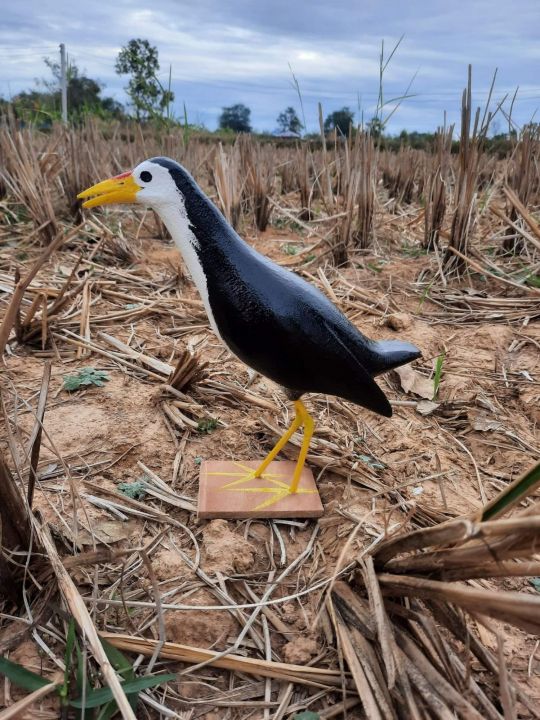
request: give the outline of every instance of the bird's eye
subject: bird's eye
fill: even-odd
[[[150,182],[152,179],[152,175],[149,171],[144,171],[140,173],[140,180],[146,183]]]

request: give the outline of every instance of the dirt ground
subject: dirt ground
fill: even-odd
[[[248,610],[208,610],[206,606],[256,602],[289,565],[305,552],[318,528],[309,556],[281,580],[271,598],[292,598],[273,605],[265,620],[271,657],[287,663],[335,665],[338,659],[318,615],[326,587],[308,590],[330,576],[407,516],[391,491],[398,489],[411,515],[418,510],[444,518],[473,513],[538,459],[540,406],[540,329],[533,310],[519,321],[506,318],[506,308],[481,308],[481,297],[513,297],[493,280],[466,279],[446,293],[426,291],[418,279],[433,269],[434,259],[395,239],[398,221],[379,230],[379,245],[370,253],[354,255],[350,266],[337,272],[320,257],[303,265],[295,256],[313,240],[276,225],[249,241],[278,261],[297,268],[332,297],[363,332],[373,338],[403,338],[417,345],[424,355],[408,372],[387,374],[379,383],[394,404],[394,416],[387,420],[336,398],[308,397],[306,403],[316,421],[316,435],[307,461],[316,477],[326,514],[319,522],[199,521],[195,513],[142,490],[131,505],[115,509],[95,500],[118,500],[119,485],[157,477],[187,504],[196,505],[200,459],[254,460],[262,458],[291,420],[291,407],[272,383],[252,373],[224,349],[209,328],[194,288],[184,275],[176,249],[147,237],[135,242],[136,260],[126,263],[110,252],[81,267],[90,279],[89,339],[112,357],[94,352],[81,358],[67,331],[80,335],[81,298],[74,299],[71,313],[56,326],[53,346],[13,347],[2,374],[3,397],[10,414],[16,412],[17,438],[24,443],[31,434],[45,359],[53,362],[34,505],[54,530],[55,539],[67,554],[105,543],[112,551],[146,547],[149,566],[130,554],[99,567],[79,567],[71,572],[100,629],[156,637],[202,648],[223,650],[233,645],[246,621]],[[175,707],[183,718],[265,718],[246,693],[238,696],[247,706],[219,706],[226,694],[244,683],[226,672],[205,668],[178,680]],[[119,362],[99,333],[105,332],[136,350],[172,366],[186,347],[206,363],[205,378],[188,389],[177,407],[184,419],[175,424],[162,408],[173,400],[157,378]],[[540,698],[538,641],[503,624],[504,653],[510,674],[536,699]],[[60,252],[33,284],[53,288],[73,265],[78,246]],[[64,377],[88,365],[108,373],[104,385],[69,393],[63,387]],[[9,657],[39,673],[44,661],[34,640],[27,638]],[[128,614],[122,602],[152,601],[158,586],[163,604],[186,604],[186,610],[163,609],[163,629],[151,609],[134,605]],[[235,652],[245,654],[261,651],[259,631],[247,634]],[[538,592],[526,579],[501,580],[498,587],[532,593]],[[476,624],[484,643],[497,653],[497,635]],[[444,356],[437,398],[432,402],[435,362]],[[284,451],[284,457],[296,458],[300,435]],[[302,709],[302,690],[296,689],[290,708]],[[278,707],[280,686],[275,682],[269,699]],[[494,587],[494,581],[477,580],[477,587]],[[147,705],[141,717],[159,717]],[[311,709],[329,708],[328,697]],[[56,651],[53,637],[45,637],[53,655]],[[7,437],[3,434],[2,449],[8,453]]]

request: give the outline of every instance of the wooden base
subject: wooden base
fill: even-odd
[[[275,461],[270,464],[261,478],[254,478],[253,473],[262,461],[202,461],[199,479],[198,516],[203,519],[223,518],[228,519],[261,518],[317,518],[322,516],[323,508],[311,470],[304,465],[297,493],[293,494],[287,492],[297,463],[290,461]]]

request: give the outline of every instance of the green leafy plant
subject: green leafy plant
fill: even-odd
[[[373,469],[385,469],[386,467],[385,465],[377,460],[371,456],[363,454],[357,453],[355,451],[354,456],[359,459]]]
[[[65,376],[63,381],[64,385],[64,389],[70,392],[78,390],[88,386],[94,385],[100,387],[104,385],[104,382],[110,379],[106,372],[98,370],[92,367],[88,367],[80,370],[77,374]]]
[[[208,434],[217,428],[218,424],[218,420],[214,418],[204,418],[198,421],[197,429],[200,433],[204,433]]]
[[[139,677],[132,681],[123,683],[123,689],[131,703],[130,695],[138,694],[142,690],[157,686],[162,683],[176,679],[176,675],[171,673],[158,675]],[[71,706],[78,708],[95,708],[110,702],[113,696],[110,688],[101,688],[96,690],[92,690],[87,693],[85,700],[79,699],[71,702]],[[108,720],[116,710],[116,703],[113,699],[114,706],[111,714],[104,714],[103,710],[98,717],[98,720]]]
[[[435,366],[434,383],[434,388],[433,399],[434,401],[437,397],[442,376],[443,368],[445,357],[444,353],[437,358]]]
[[[117,484],[118,490],[129,498],[138,500],[144,498],[146,494],[145,486],[144,482],[140,480],[136,480],[136,481],[129,483],[126,482]]]
[[[0,674],[8,678],[13,684],[22,689],[33,692],[47,685],[50,681],[28,670],[21,665],[17,664],[2,656],[0,659]]]
[[[540,288],[540,275],[535,274],[531,272],[525,279],[525,283],[531,287]]]
[[[119,711],[110,688],[106,687],[94,689],[88,677],[83,674],[84,659],[76,637],[75,624],[72,618],[69,625],[64,656],[65,669],[63,682],[55,689],[62,706],[83,710],[101,708],[98,715],[83,713],[86,719],[109,720]],[[135,712],[140,691],[175,679],[177,675],[170,673],[136,677],[133,667],[125,655],[105,640],[101,639],[103,647],[109,661],[122,679],[122,687],[131,706]],[[6,676],[15,686],[32,693],[51,683],[51,681],[4,657],[0,657],[0,674]],[[78,695],[76,699],[70,700],[69,696],[72,685],[73,672],[75,675],[76,687]],[[76,717],[83,717],[82,713],[78,713]],[[75,650],[75,663],[72,661]]]
[[[278,216],[273,216],[271,222],[274,227],[281,229],[289,229],[294,232],[298,234],[305,234],[305,228],[294,220],[288,217]]]
[[[287,243],[282,246],[282,250],[288,255],[296,255],[298,252],[298,248],[295,244]]]
[[[402,251],[404,255],[408,257],[417,258],[423,256],[427,254],[427,249],[419,246],[411,245],[404,243],[402,246]]]
[[[429,293],[435,281],[435,277],[426,287],[422,292],[417,310],[418,313],[421,310],[422,306],[429,295]]]
[[[68,628],[65,651],[64,654],[64,664],[65,668],[64,673],[64,680],[62,684],[58,689],[58,693],[62,707],[68,704],[71,677],[72,661],[72,656],[76,641],[75,628],[75,623],[73,618],[71,618]]]
[[[540,485],[540,462],[539,462],[523,475],[512,482],[491,501],[483,508],[481,519],[483,521],[491,520],[498,517],[512,507],[516,505],[527,496],[532,494]]]

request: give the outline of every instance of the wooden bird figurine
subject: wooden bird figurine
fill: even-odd
[[[183,167],[171,159],[158,157],[142,162],[133,170],[96,184],[78,195],[86,208],[113,203],[137,203],[153,209],[160,216],[182,254],[203,301],[211,327],[228,349],[247,365],[281,386],[295,406],[295,420],[251,477],[260,477],[298,428],[304,427],[303,442],[288,493],[296,493],[313,432],[314,423],[301,399],[305,393],[324,393],[340,397],[387,417],[393,415],[390,404],[373,377],[412,361],[422,355],[416,346],[397,340],[373,341],[362,334],[323,293],[294,273],[279,266],[244,242]]]

